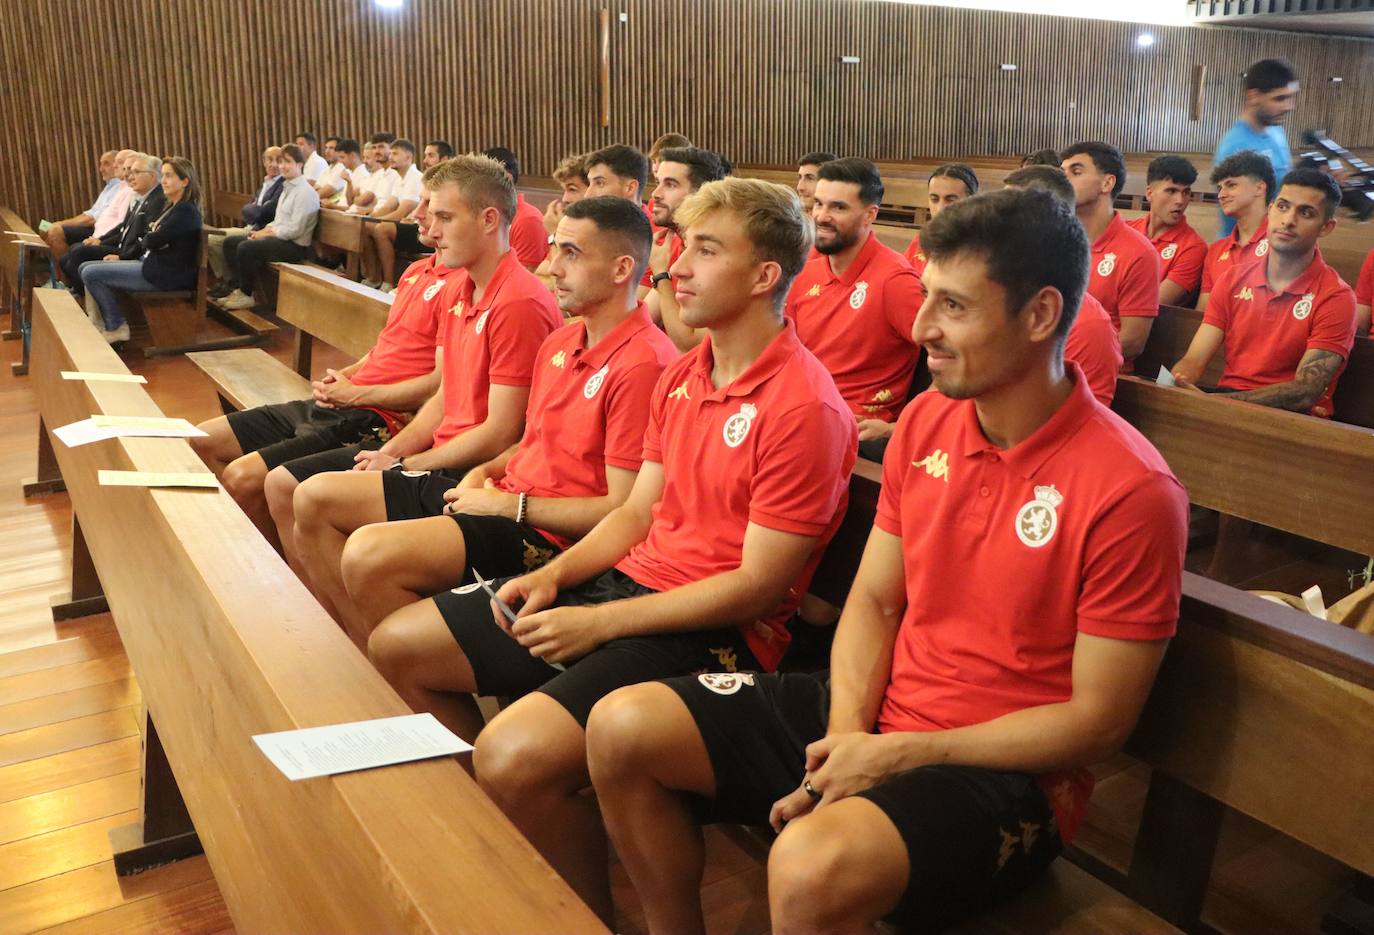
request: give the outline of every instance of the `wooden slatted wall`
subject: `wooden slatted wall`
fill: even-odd
[[[1357,90],[1374,84],[1371,42],[1252,30],[1157,27],[861,0],[408,0],[401,11],[380,10],[369,0],[129,0],[113,6],[87,0],[2,0],[0,114],[11,141],[10,159],[0,160],[0,201],[32,219],[66,216],[87,205],[96,186],[91,166],[99,150],[120,144],[192,158],[209,188],[253,189],[259,150],[304,128],[360,136],[385,128],[415,140],[445,137],[461,149],[505,143],[522,155],[528,174],[547,175],[561,155],[620,140],[646,146],[660,131],[677,130],[743,164],[786,164],[806,150],[821,147],[883,159],[1019,152],[1085,138],[1109,139],[1127,150],[1209,151],[1235,114],[1244,66],[1265,55],[1283,55],[1296,64],[1306,84],[1292,128],[1325,127],[1348,146],[1374,146],[1374,98]],[[612,7],[612,117],[609,130],[598,126],[599,7]],[[1203,119],[1188,120],[1188,85],[1193,65],[1209,66]],[[1159,38],[1153,49],[1137,50],[1133,38],[1146,27]],[[840,64],[840,55],[860,55],[860,65]]]

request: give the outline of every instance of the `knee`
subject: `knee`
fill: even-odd
[[[263,487],[265,496],[272,514],[279,517],[290,517],[295,491],[299,485],[294,476],[282,465],[269,471],[266,476]]]
[[[645,683],[617,689],[597,703],[590,714],[586,728],[588,765],[593,782],[598,785],[624,775],[643,771],[660,762],[666,753],[657,704],[662,698],[662,693],[673,691],[662,684]]]
[[[374,667],[394,687],[406,682],[416,657],[412,642],[406,638],[405,631],[395,613],[385,619],[368,635],[367,654]]]
[[[331,500],[330,491],[330,478],[328,474],[317,474],[295,485],[291,500],[291,508],[297,524],[304,527],[317,523],[325,513]]]
[[[770,851],[767,865],[768,893],[775,931],[828,931],[853,916],[855,907],[848,904],[846,888],[836,885],[846,863],[846,829],[838,826],[822,811],[790,823],[779,836]]]
[[[561,790],[557,781],[559,769],[550,756],[550,745],[539,731],[530,728],[527,722],[510,722],[499,717],[489,723],[478,737],[473,754],[473,766],[478,783],[495,802],[507,812],[541,796]]]
[[[354,599],[369,592],[379,581],[389,578],[393,569],[396,550],[393,533],[383,524],[372,524],[361,527],[349,535],[341,556],[341,572],[346,589]]]
[[[261,459],[244,456],[234,460],[226,466],[221,480],[227,491],[238,501],[249,498],[262,496],[267,473]],[[214,451],[207,451],[212,455]]]

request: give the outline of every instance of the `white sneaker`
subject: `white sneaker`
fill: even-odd
[[[227,310],[240,310],[254,308],[257,304],[254,298],[245,294],[240,290],[236,290],[220,301],[220,307]]]
[[[104,331],[104,323],[103,316],[95,300],[87,293],[84,300],[85,311],[89,319],[98,330]]]
[[[377,281],[362,279],[361,284],[369,288],[376,289],[380,289],[382,282]]]
[[[389,294],[394,292],[395,287],[390,283],[384,283],[379,286],[379,291],[385,294]]]
[[[102,329],[101,333],[105,340],[112,345],[116,343],[125,342],[130,339],[130,329],[128,323],[126,322],[110,332]]]

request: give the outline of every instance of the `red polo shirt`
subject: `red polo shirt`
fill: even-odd
[[[1119,334],[1106,311],[1090,293],[1085,292],[1078,314],[1067,335],[1064,352],[1065,360],[1077,363],[1081,367],[1093,395],[1104,405],[1110,405],[1114,397],[1118,375],[1122,368],[1123,360]]]
[[[445,334],[443,368],[443,418],[432,439],[434,448],[486,420],[490,385],[530,386],[537,352],[544,339],[563,322],[552,295],[539,279],[521,265],[513,251],[506,251],[479,300],[474,301],[475,284],[465,270],[461,271],[454,305],[450,307]]]
[[[642,458],[663,465],[665,484],[648,535],[616,567],[642,585],[662,591],[738,569],[748,523],[817,539],[812,554],[780,606],[766,617],[740,628],[751,649],[764,669],[774,671],[791,637],[785,625],[804,593],[825,546],[843,518],[857,443],[857,424],[822,364],[799,341],[790,321],[747,370],[728,385],[716,390],[711,381],[713,358],[710,338],[666,369],[654,390]]]
[[[654,326],[642,304],[591,348],[586,348],[586,325],[581,320],[558,329],[545,340],[537,353],[523,439],[497,486],[511,493],[524,492],[537,497],[601,497],[607,493],[606,465],[637,472],[642,461],[644,435],[654,388],[664,368],[680,356],[671,340]],[[572,543],[567,538],[542,529],[544,535],[563,548]]]
[[[1090,276],[1088,290],[1105,308],[1119,331],[1121,317],[1158,317],[1159,257],[1150,241],[1141,233],[1128,226],[1119,213],[1114,212],[1111,222],[1092,245]]]
[[[517,208],[509,230],[510,250],[515,253],[521,265],[528,267],[538,267],[548,255],[548,235],[543,222],[543,215],[540,210],[526,201],[523,194],[517,194]]]
[[[1173,227],[1164,228],[1151,239],[1148,234],[1149,213],[1125,223],[1130,227],[1149,239],[1158,252],[1160,269],[1158,282],[1171,281],[1190,295],[1198,292],[1208,245],[1188,223],[1186,217]]]
[[[1374,305],[1374,250],[1371,250],[1366,256],[1361,266],[1355,288],[1356,302],[1360,305]]]
[[[1204,314],[1204,322],[1225,331],[1225,365],[1219,387],[1242,391],[1294,380],[1300,359],[1308,350],[1323,349],[1342,355],[1343,365],[1312,409],[1311,414],[1329,419],[1332,414],[1332,398],[1337,380],[1349,357],[1355,334],[1355,297],[1353,291],[1317,254],[1304,272],[1279,294],[1271,291],[1267,279],[1267,261],[1253,263],[1229,270],[1219,281]]]
[[[456,299],[456,289],[462,270],[445,266],[437,261],[436,253],[411,264],[400,277],[386,322],[362,366],[353,374],[352,383],[363,386],[391,384],[431,373],[435,366],[435,352],[444,315]]]
[[[871,235],[843,275],[835,277],[827,255],[808,261],[790,288],[784,313],[795,322],[798,338],[825,364],[847,405],[857,418],[894,421],[906,401],[920,349],[912,341],[912,326],[924,299],[920,279],[903,257]]]
[[[1209,246],[1204,262],[1201,293],[1211,293],[1216,283],[1225,272],[1238,265],[1246,265],[1267,255],[1269,248],[1267,237],[1267,214],[1252,237],[1243,246],[1239,242],[1239,227],[1234,228],[1230,234],[1217,240]]]
[[[1075,386],[1067,402],[1031,436],[1009,449],[998,449],[983,436],[973,400],[951,400],[934,391],[919,395],[902,415],[887,451],[875,525],[902,540],[907,604],[895,642],[891,671],[877,720],[879,731],[935,731],[982,723],[1022,709],[1068,701],[1073,693],[1072,665],[1075,641],[1080,633],[1120,640],[1160,640],[1173,636],[1178,617],[1188,517],[1188,498],[1161,456],[1133,427],[1094,399],[1080,370],[1074,367]],[[1078,826],[1092,781],[1085,769],[1040,777],[1067,843]]]
[[[923,275],[927,260],[921,247],[919,233],[913,237],[903,255],[904,257],[916,272],[919,277]]]

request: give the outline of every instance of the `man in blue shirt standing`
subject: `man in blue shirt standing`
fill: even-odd
[[[1292,65],[1281,59],[1264,59],[1252,65],[1245,75],[1245,104],[1236,121],[1220,141],[1214,157],[1214,166],[1236,152],[1253,149],[1269,158],[1277,178],[1281,178],[1291,169],[1292,159],[1288,141],[1282,125],[1295,107],[1300,85]],[[1221,236],[1229,234],[1236,221],[1222,214]]]

